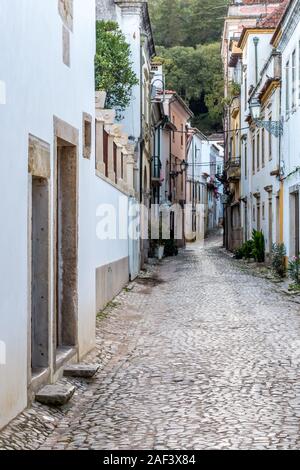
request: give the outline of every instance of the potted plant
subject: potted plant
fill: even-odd
[[[288,270],[291,278],[294,282],[295,286],[297,286],[297,288],[300,284],[300,257],[298,256],[294,256],[289,262]]]
[[[156,253],[156,257],[160,260],[162,260],[164,255],[164,245],[159,242],[158,246],[157,244]]]
[[[98,107],[105,107],[116,110],[116,119],[120,120],[125,109],[130,104],[133,86],[138,85],[139,81],[133,70],[132,53],[124,35],[115,21],[96,21],[96,44],[95,67],[95,72],[96,98]]]
[[[272,252],[271,256],[272,264],[272,268],[276,275],[277,275],[281,278],[285,277],[286,272],[285,259],[286,253],[286,249],[284,244],[282,243],[274,243],[272,246]]]

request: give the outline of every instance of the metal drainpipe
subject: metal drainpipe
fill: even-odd
[[[161,162],[161,123],[158,128],[158,172],[159,178],[160,180]],[[158,205],[160,202],[160,184],[158,187]]]
[[[155,195],[155,191],[153,190],[152,181],[152,175],[156,176],[155,175],[155,165],[156,147],[156,129],[154,125],[153,128],[154,133],[153,144],[153,154],[151,154],[150,173],[150,186],[151,190],[150,205],[151,205],[153,199],[153,195]],[[155,198],[153,202],[154,204],[156,203]]]
[[[172,180],[171,176],[172,168],[172,132],[170,129],[169,136],[169,176],[169,198],[172,199]],[[172,123],[171,112],[171,104],[169,101],[169,118]]]
[[[193,187],[192,200],[192,231],[194,231],[195,225],[194,219],[195,215],[195,152],[197,152],[194,142],[193,141],[193,146],[192,159],[193,157],[192,170]]]
[[[143,102],[143,52],[142,54],[143,46],[143,36],[141,32],[140,35],[140,42],[141,40],[140,47],[140,203],[143,203],[143,149],[144,145],[143,138],[144,140],[143,131],[143,114],[142,116],[143,105],[142,100]]]
[[[253,41],[255,48],[255,67],[256,85],[258,82],[258,48],[259,38],[254,36]]]
[[[279,221],[276,222],[279,223],[279,239],[280,243],[283,243],[284,239],[283,232],[283,213],[284,215],[282,204],[283,206],[283,180],[281,174],[282,151],[282,136],[280,132],[278,140],[279,164],[279,184],[280,182],[279,191],[279,196],[281,201],[280,206]],[[281,116],[282,110],[281,102],[282,96],[282,77],[281,79],[281,84],[279,94],[279,117],[278,115],[279,122],[282,118]],[[285,261],[287,262],[287,256]],[[282,76],[282,72],[281,70],[281,74]]]

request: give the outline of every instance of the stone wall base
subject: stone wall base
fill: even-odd
[[[129,257],[124,258],[116,261],[103,266],[96,269],[96,311],[98,312],[102,310],[126,285],[129,281]]]

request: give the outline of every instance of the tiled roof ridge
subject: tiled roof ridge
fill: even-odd
[[[264,4],[279,4],[285,2],[285,0],[242,0],[241,3],[243,5],[247,5]]]
[[[257,26],[258,26],[262,28],[276,28],[285,10],[287,5],[289,2],[289,0],[282,0],[281,2],[273,12],[269,14],[265,17],[259,20],[258,19]]]

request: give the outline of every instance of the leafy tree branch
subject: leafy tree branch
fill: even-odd
[[[132,88],[139,83],[139,82],[132,68],[131,54],[130,47],[126,42],[125,37],[119,28],[118,23],[111,21],[97,21],[96,28],[96,45],[95,68],[95,74],[96,90],[103,90],[107,92],[106,107],[116,109],[117,113],[117,119],[121,118],[123,112],[130,103],[132,91]]]

